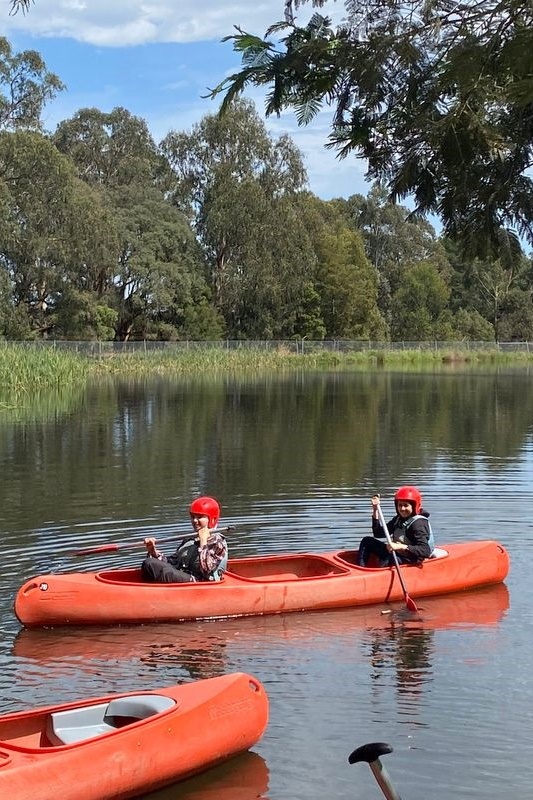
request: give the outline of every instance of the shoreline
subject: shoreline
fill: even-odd
[[[308,350],[302,353],[298,341],[298,352],[291,351],[284,345],[267,349],[263,342],[254,347],[247,343],[241,348],[229,349],[217,347],[174,348],[139,350],[129,353],[107,350],[101,353],[89,354],[64,347],[34,345],[26,343],[11,343],[0,348],[0,383],[2,393],[22,398],[39,390],[85,384],[89,379],[108,376],[157,376],[186,375],[201,372],[233,372],[303,370],[399,368],[471,367],[495,365],[526,366],[533,362],[533,352],[501,350],[496,344],[493,349],[474,349],[461,343],[441,349],[397,349],[392,345],[389,350],[384,343],[379,349],[368,349],[355,351],[321,350],[312,349],[311,343],[306,343]]]

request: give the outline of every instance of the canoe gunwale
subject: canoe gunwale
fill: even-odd
[[[263,557],[246,557],[230,560],[225,575],[234,583],[252,584],[293,582],[302,583],[313,580],[327,580],[360,573],[391,572],[391,566],[378,567],[360,566],[355,561],[358,551],[353,549],[316,554],[303,552],[291,554],[275,554]],[[113,570],[107,570],[94,573],[95,580],[109,585],[126,586],[154,587],[140,579],[140,572],[136,567]],[[314,574],[305,575],[282,573],[265,575],[264,567],[279,565],[288,561],[313,563],[329,567],[329,572],[318,571]],[[220,581],[212,581],[170,584],[164,584],[166,590],[178,591],[196,589],[223,588],[225,581],[224,575]],[[449,558],[449,553],[445,551],[438,559],[426,559],[422,562],[400,564],[401,570],[421,569],[427,564],[437,561],[441,562]],[[255,576],[243,574],[237,570],[243,565],[263,567],[263,573]]]

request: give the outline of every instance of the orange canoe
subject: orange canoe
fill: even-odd
[[[50,800],[53,796],[66,800],[98,800],[128,798],[151,791],[201,771],[233,755],[245,751],[259,740],[266,727],[268,719],[268,700],[263,687],[255,678],[244,673],[234,673],[219,677],[147,692],[120,694],[14,713],[0,716],[0,796],[14,800]]]
[[[139,569],[110,570],[93,573],[48,574],[29,579],[17,592],[14,608],[17,617],[24,626],[39,626],[163,622],[219,617],[273,614],[305,610],[314,610],[366,605],[403,600],[403,594],[396,570],[390,567],[374,569],[355,566],[356,551],[339,551],[325,554],[294,554],[232,559],[222,581],[184,584],[143,584]],[[431,558],[418,565],[400,566],[410,597],[424,597],[455,592],[502,582],[509,572],[509,557],[503,546],[494,540],[446,545],[438,558]]]

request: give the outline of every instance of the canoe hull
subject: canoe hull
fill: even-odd
[[[0,716],[0,796],[16,800],[48,800],[56,796],[66,800],[104,800],[108,798],[127,798],[159,788],[201,771],[231,756],[249,749],[262,735],[268,722],[268,701],[262,685],[254,678],[244,673],[235,673],[220,677],[160,690],[152,693],[173,698],[176,703],[168,711],[94,738],[65,745],[48,738],[49,719],[54,712],[73,709],[80,705],[75,703]],[[83,705],[105,702],[123,695],[85,701]]]
[[[403,593],[395,568],[374,569],[360,568],[355,565],[355,551],[337,551],[323,554],[295,554],[231,560],[223,582],[180,584],[142,584],[140,570],[130,569],[90,573],[55,574],[39,576],[26,582],[17,593],[14,609],[19,621],[27,627],[38,626],[165,622],[205,618],[271,614],[367,605],[403,600]],[[504,547],[494,540],[446,545],[447,555],[443,558],[426,560],[419,565],[405,565],[400,568],[410,596],[414,598],[450,593],[503,582],[509,572],[509,557]]]

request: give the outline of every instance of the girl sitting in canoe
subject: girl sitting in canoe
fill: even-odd
[[[394,496],[396,514],[386,525],[392,541],[390,545],[383,540],[386,535],[379,518],[380,495],[374,495],[371,500],[373,510],[372,515],[372,528],[373,536],[367,536],[362,539],[359,548],[357,562],[359,566],[373,566],[382,567],[395,565],[391,550],[394,550],[400,563],[416,563],[430,557],[434,547],[433,538],[429,521],[429,513],[422,508],[422,496],[415,486],[401,486]]]
[[[152,538],[145,538],[144,542],[149,556],[142,563],[141,568],[143,579],[151,583],[184,583],[198,581],[220,580],[227,564],[228,550],[225,537],[215,530],[221,513],[218,502],[212,497],[203,496],[196,499],[191,503],[189,510],[191,520],[195,533],[184,538],[173,555],[167,557],[156,549],[156,540]]]

